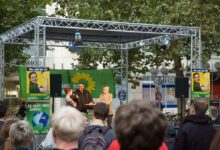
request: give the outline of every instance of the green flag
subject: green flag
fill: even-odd
[[[110,90],[110,91],[113,95],[115,98],[115,84],[113,71],[112,69],[94,70],[59,70],[51,69],[50,72],[50,74],[61,74],[62,76],[62,88],[69,87],[73,88],[73,90],[76,90],[77,86],[78,83],[82,83],[85,85],[85,89],[89,90],[94,98],[98,98],[102,91],[103,86],[109,86]],[[18,69],[20,85],[21,98],[27,98],[26,85],[26,73],[27,69],[24,67],[19,67]],[[62,91],[62,96],[65,96],[65,94],[63,90]]]
[[[19,76],[20,90],[20,97],[22,98],[26,98],[27,97],[26,88],[26,67],[22,66],[19,66],[17,69]]]
[[[115,88],[113,72],[111,69],[106,69],[102,70],[87,70],[69,71],[70,75],[72,86],[73,87],[76,89],[78,83],[83,83],[86,89],[91,93],[94,98],[98,98],[102,91],[103,86],[109,86],[110,90],[110,93],[115,94]]]

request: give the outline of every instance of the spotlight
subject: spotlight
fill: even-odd
[[[74,36],[74,40],[69,42],[69,44],[71,48],[69,50],[72,52],[79,52],[80,50],[80,46],[84,45],[83,44],[81,34],[78,30],[77,32],[75,32]]]
[[[165,35],[163,38],[161,48],[162,52],[164,50],[166,50],[170,43],[171,39],[168,35]]]
[[[75,31],[75,43],[81,42],[81,34],[78,30],[76,33]]]
[[[83,45],[82,40],[81,34],[78,30],[76,33],[75,31],[75,41],[74,46],[79,46]]]
[[[168,45],[169,44],[171,39],[170,38],[169,36],[165,35],[163,39],[163,44]]]

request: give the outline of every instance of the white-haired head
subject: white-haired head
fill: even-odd
[[[17,148],[22,147],[29,147],[31,145],[33,136],[33,132],[31,127],[29,123],[27,121],[23,120],[19,121],[11,125],[9,133],[9,135],[12,145]]]
[[[84,118],[81,112],[80,112],[74,108],[69,106],[65,106],[60,109],[61,110],[56,111],[54,115],[53,114],[52,122],[53,134],[55,138],[59,137],[58,138],[66,142],[71,142],[76,141],[79,137],[81,133],[84,129]]]

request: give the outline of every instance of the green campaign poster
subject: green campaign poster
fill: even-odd
[[[62,88],[69,87],[70,87],[74,90],[78,89],[77,88],[77,84],[79,83],[83,83],[86,89],[91,92],[92,97],[97,99],[102,92],[103,85],[104,86],[109,86],[110,90],[110,92],[115,98],[115,79],[114,74],[112,69],[91,70],[55,70],[51,69],[50,72],[52,74],[60,74],[62,77]],[[62,90],[62,96],[65,96],[64,90]]]
[[[45,87],[46,82],[45,81],[46,78],[49,79],[49,76],[45,76],[50,73],[51,75],[56,74],[58,74],[62,76],[62,88],[69,87],[70,87],[74,90],[76,90],[78,83],[83,83],[86,89],[91,92],[92,97],[97,99],[102,92],[103,85],[104,86],[109,86],[110,90],[110,94],[111,92],[115,98],[115,79],[114,74],[112,69],[91,70],[57,70],[51,69],[48,73],[44,71],[38,70],[37,73],[37,77],[39,78],[37,83],[39,88],[39,86]],[[21,89],[21,98],[36,99],[45,99],[41,96],[46,96],[45,98],[46,100],[49,96],[48,94],[46,97],[47,92],[42,93],[44,92],[36,93],[30,92],[30,82],[31,78],[29,74],[31,73],[30,71],[31,69],[33,70],[34,68],[30,68],[28,69],[24,67],[20,66],[21,67],[18,67],[19,76],[19,80]],[[64,97],[65,95],[64,90],[62,90],[62,96]],[[44,74],[44,76],[41,75]]]
[[[45,134],[49,131],[50,125],[50,103],[48,102],[28,102],[27,107],[28,107],[27,118],[28,121],[32,127],[34,134]]]
[[[210,96],[210,73],[208,69],[192,69],[192,82],[191,80],[192,86],[191,85],[192,90],[192,98],[209,98]]]
[[[50,73],[49,68],[43,67],[28,67],[26,73],[26,91],[28,100],[45,100],[49,99],[50,89]]]

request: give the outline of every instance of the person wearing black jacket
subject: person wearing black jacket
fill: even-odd
[[[174,150],[209,150],[210,144],[213,137],[215,133],[215,129],[213,127],[211,123],[211,118],[205,114],[208,108],[208,107],[207,103],[205,99],[197,99],[199,100],[194,100],[190,108],[190,115],[185,118],[182,125],[181,125],[176,137],[174,146]]]
[[[102,102],[98,102],[98,104],[97,102],[93,108],[92,123],[86,127],[83,133],[80,137],[78,141],[79,143],[79,148],[80,150],[89,149],[87,146],[86,148],[84,147],[86,144],[88,139],[87,136],[92,133],[97,132],[102,134],[106,143],[106,148],[104,149],[107,149],[112,142],[112,141],[116,139],[116,136],[114,130],[110,127],[105,126],[104,123],[104,119],[105,121],[107,117],[109,112],[109,106]],[[97,136],[96,139],[93,138],[94,141],[90,143],[92,143],[95,141],[98,142],[100,137]],[[94,147],[95,150],[98,147]],[[91,140],[90,138],[89,142]],[[93,145],[88,145],[91,146]]]
[[[76,107],[78,110],[82,112],[87,113],[87,106],[85,104],[93,103],[93,100],[91,95],[89,91],[84,89],[84,84],[80,83],[78,84],[78,88],[74,93],[75,95],[74,99],[77,103],[77,107]]]

